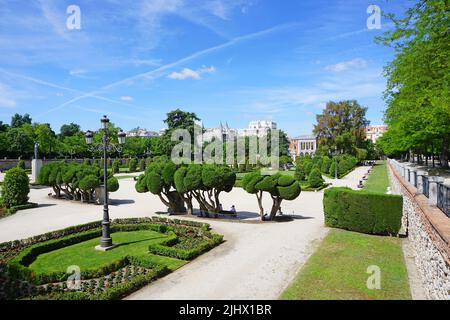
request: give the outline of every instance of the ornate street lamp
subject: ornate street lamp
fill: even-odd
[[[335,178],[337,181],[338,177],[338,167],[337,152],[337,146],[335,146]]]
[[[111,249],[115,247],[112,242],[112,238],[110,236],[110,223],[108,203],[109,202],[108,195],[108,169],[107,165],[108,161],[108,151],[115,151],[120,152],[121,148],[109,143],[108,132],[109,120],[106,114],[101,120],[103,127],[103,133],[102,142],[99,144],[91,147],[91,151],[103,151],[103,158],[104,176],[103,180],[104,186],[104,200],[102,227],[102,235],[100,245],[95,248],[98,250],[105,251]],[[85,135],[86,142],[89,146],[93,144],[93,133],[88,130]],[[126,134],[121,130],[118,136],[118,143],[121,145],[125,143]]]

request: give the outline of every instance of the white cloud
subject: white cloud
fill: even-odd
[[[184,80],[190,78],[196,80],[197,80],[201,79],[201,75],[207,73],[214,73],[216,70],[214,66],[210,66],[210,67],[203,66],[203,67],[197,70],[193,70],[189,68],[185,68],[183,69],[179,72],[173,72],[167,76],[171,79],[178,80]]]
[[[335,73],[341,72],[352,69],[361,69],[366,68],[368,64],[366,60],[359,58],[355,58],[355,59],[347,61],[340,62],[336,64],[327,66],[325,70],[332,72],[337,72]]]
[[[87,71],[83,69],[72,69],[74,70],[70,70],[69,73],[72,76],[77,77],[84,78],[86,74],[89,71]]]
[[[0,83],[0,108],[12,108],[16,107],[16,102],[13,91],[8,87],[7,86]]]
[[[126,102],[130,102],[134,100],[134,98],[130,96],[122,96],[121,95],[120,100]]]

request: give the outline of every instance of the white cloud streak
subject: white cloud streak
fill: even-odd
[[[190,78],[196,80],[197,80],[201,79],[201,75],[207,73],[213,73],[216,71],[215,67],[211,66],[212,67],[205,67],[205,66],[197,70],[193,70],[188,68],[183,68],[181,71],[177,72],[172,72],[172,73],[168,75],[168,78],[175,80],[184,80]]]

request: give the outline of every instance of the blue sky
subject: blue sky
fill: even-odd
[[[382,96],[386,84],[382,76],[383,66],[394,57],[391,49],[374,44],[373,38],[390,28],[388,22],[382,19],[382,30],[369,30],[365,24],[369,15],[366,11],[370,4],[377,4],[383,11],[401,13],[412,1],[318,0],[208,0],[137,0],[133,1],[107,0],[92,1],[84,0],[0,0],[0,121],[9,122],[14,113],[29,113],[36,122],[49,122],[57,132],[63,123],[77,122],[85,129],[98,128],[101,115],[108,114],[113,122],[127,130],[138,126],[153,130],[162,129],[165,113],[176,108],[196,112],[206,127],[216,127],[221,120],[236,128],[245,128],[250,120],[273,120],[291,136],[310,133],[316,118],[328,100],[355,99],[369,108],[367,116],[373,124],[381,124],[385,105]],[[79,6],[81,13],[81,30],[70,30],[66,27],[67,7],[73,4]]]

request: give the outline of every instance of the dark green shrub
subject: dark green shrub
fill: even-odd
[[[397,235],[401,227],[403,201],[401,196],[367,192],[368,191],[357,191],[347,188],[332,188],[325,191],[324,198],[324,205],[325,223],[328,227],[332,227],[369,234],[386,235]]]
[[[108,177],[107,186],[108,184],[108,192],[116,192],[119,188],[119,182],[117,178],[113,177]]]
[[[313,169],[308,178],[308,182],[310,187],[314,188],[318,188],[322,186],[324,182],[324,180],[320,171],[316,168],[314,169]]]
[[[325,156],[324,156],[322,160],[321,172],[327,174],[330,172],[330,166],[331,168],[332,161],[329,157]]]
[[[306,179],[306,173],[303,166],[301,165],[297,165],[294,176],[297,181],[305,181]]]
[[[3,184],[1,192],[2,200],[2,204],[7,208],[26,204],[28,202],[29,186],[29,179],[25,171],[20,168],[16,167],[7,171],[5,175]]]
[[[138,161],[137,159],[133,158],[129,160],[129,162],[128,166],[129,172],[135,172],[137,171]]]
[[[115,159],[112,164],[112,173],[115,174],[120,172],[120,164],[119,160]]]
[[[310,176],[309,175],[311,172],[314,166],[315,165],[311,162],[308,162],[304,165],[304,169],[306,176]]]
[[[96,188],[100,185],[99,181],[97,177],[93,175],[89,175],[85,177],[79,182],[79,187],[84,191],[90,191]]]
[[[329,175],[332,176],[334,179],[335,175],[336,167],[336,162],[333,158],[331,165],[330,164]],[[339,165],[338,168],[337,173],[339,177],[340,172],[339,171]]]
[[[23,160],[19,160],[19,163],[18,161],[17,167],[24,170],[26,169],[25,166],[25,161]]]
[[[146,167],[146,161],[145,159],[141,159],[139,163],[139,170],[141,171],[145,171]]]

